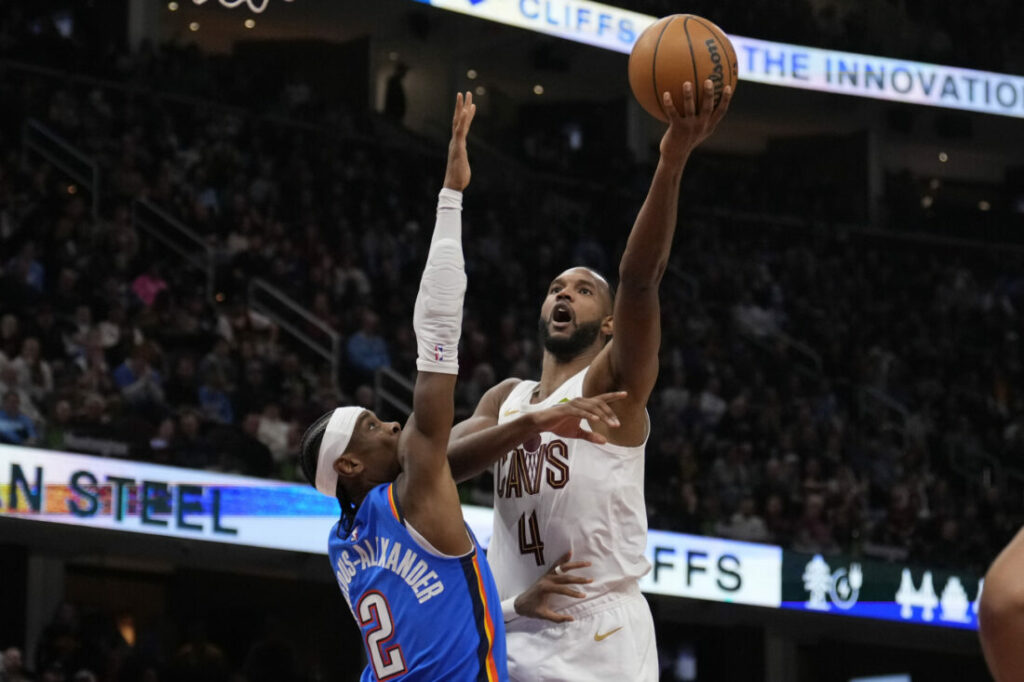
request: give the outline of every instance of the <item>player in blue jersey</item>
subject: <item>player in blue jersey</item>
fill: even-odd
[[[338,408],[320,418],[307,430],[302,443],[302,468],[308,480],[322,493],[340,500],[341,517],[329,536],[329,556],[338,584],[362,632],[369,664],[360,678],[365,682],[395,679],[456,682],[507,681],[504,627],[496,588],[482,550],[464,521],[458,495],[447,461],[447,444],[453,419],[458,346],[466,281],[461,244],[461,193],[471,180],[465,140],[476,110],[470,92],[457,97],[444,186],[439,197],[437,220],[415,306],[414,323],[418,346],[417,375],[413,399],[414,411],[403,430],[397,422],[383,423],[373,412],[355,407]]]

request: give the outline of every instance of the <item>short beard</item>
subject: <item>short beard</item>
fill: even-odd
[[[594,343],[600,333],[601,327],[601,320],[577,325],[576,329],[570,336],[563,338],[556,338],[551,336],[546,321],[541,317],[538,323],[539,339],[542,346],[553,355],[558,363],[564,364],[573,360]]]

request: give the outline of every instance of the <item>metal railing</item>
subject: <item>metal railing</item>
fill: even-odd
[[[339,389],[341,353],[341,335],[285,293],[260,278],[254,278],[248,282],[247,295],[249,307],[266,317],[287,334],[330,363],[333,387]],[[206,298],[212,303],[216,303],[216,250],[201,235],[148,200],[142,199],[134,202],[132,210],[133,225],[181,257],[184,261],[204,274]]]
[[[995,485],[1002,487],[1005,483],[1006,472],[998,459],[992,455],[979,449],[974,448],[970,449],[950,444],[947,448],[947,458],[951,470],[963,477],[965,481],[983,488]]]
[[[910,413],[906,406],[888,394],[876,388],[862,385],[858,389],[857,394],[861,415],[872,415],[895,430],[905,446],[907,440],[908,424]]]
[[[784,343],[786,348],[796,353],[798,357],[813,368],[816,373],[821,374],[823,370],[823,362],[819,353],[813,349],[810,345],[791,336],[783,332],[777,332],[775,337]]]
[[[700,286],[698,280],[693,276],[685,272],[675,264],[669,264],[667,273],[675,283],[679,285],[685,291],[685,295],[692,300],[700,300]]]
[[[375,372],[375,412],[380,414],[385,403],[399,412],[403,415],[408,415],[412,413],[412,394],[415,386],[411,380],[388,367],[382,367]]]
[[[977,446],[971,447],[964,443],[947,442],[944,449],[950,471],[960,476],[969,486],[983,490],[993,486],[1018,499],[1024,499],[1024,471],[1003,462],[995,456]],[[909,425],[911,417],[910,410],[902,403],[883,391],[874,387],[860,386],[857,394],[862,415],[873,416],[884,422],[899,434],[905,447],[910,431]]]
[[[205,281],[204,287],[207,299],[211,303],[215,301],[215,255],[213,247],[199,234],[148,200],[141,199],[134,202],[132,206],[132,223],[135,228],[144,232],[183,258],[188,264],[204,273]]]
[[[869,399],[879,404],[888,410],[897,413],[901,419],[905,424],[910,415],[909,409],[899,401],[888,394],[876,388],[868,386],[861,386],[860,388],[862,399]]]
[[[811,376],[820,376],[823,371],[823,362],[820,355],[809,345],[779,330],[770,331],[762,335],[756,334],[742,325],[738,325],[741,336],[770,355],[775,353],[777,344],[781,345],[795,360],[794,365],[797,370]]]
[[[341,334],[328,325],[285,293],[260,278],[255,278],[249,281],[247,289],[248,304],[251,309],[265,316],[292,337],[307,346],[310,350],[330,363],[334,389],[338,390],[341,370]]]
[[[81,151],[54,131],[35,119],[29,119],[23,124],[22,135],[22,144],[25,152],[32,151],[41,156],[68,176],[78,185],[84,188],[91,194],[91,215],[95,221],[99,216],[100,192],[100,168],[98,162]]]

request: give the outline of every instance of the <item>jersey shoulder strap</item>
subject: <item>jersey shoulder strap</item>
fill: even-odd
[[[583,388],[584,382],[590,368],[589,365],[578,373],[564,382],[558,391],[561,397],[560,399],[582,397],[583,393]]]
[[[538,382],[535,381],[523,380],[512,389],[500,407],[498,416],[500,420],[509,418],[515,416],[522,410],[523,406],[529,402],[529,397],[532,393]]]

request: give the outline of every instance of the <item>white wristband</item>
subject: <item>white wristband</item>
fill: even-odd
[[[502,613],[504,622],[507,623],[520,617],[520,614],[515,609],[515,602],[518,597],[511,597],[501,602]]]

